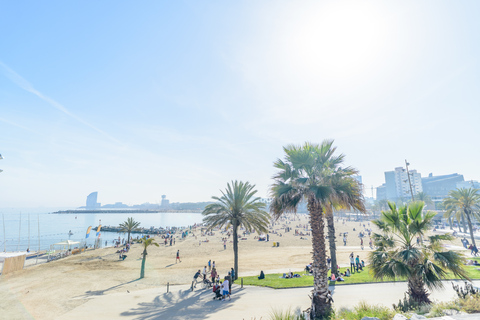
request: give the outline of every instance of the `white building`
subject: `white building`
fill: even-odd
[[[410,178],[410,183],[406,169],[402,167],[397,167],[394,171],[394,175],[395,183],[397,198],[411,198],[410,185],[411,182],[412,191],[414,196],[419,193],[423,191],[422,185],[421,174],[414,170],[409,170]]]

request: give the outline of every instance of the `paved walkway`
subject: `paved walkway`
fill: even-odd
[[[65,314],[59,316],[58,319],[84,319],[92,315],[97,319],[112,319],[116,318],[149,320],[154,319],[170,319],[174,320],[193,319],[217,319],[222,320],[229,319],[266,319],[273,310],[283,309],[304,310],[309,307],[310,303],[309,295],[312,288],[276,289],[257,287],[245,287],[241,289],[238,285],[234,285],[232,299],[231,301],[220,301],[212,299],[214,295],[211,290],[197,288],[193,293],[186,284],[181,286],[170,286],[171,292],[167,293],[165,287],[140,291],[78,297],[74,299],[86,299],[85,303]],[[407,283],[386,283],[347,285],[332,286],[334,305],[336,309],[344,307],[350,308],[361,301],[365,301],[371,304],[379,304],[390,306],[402,299],[407,288]],[[450,281],[444,281],[445,290],[434,292],[430,297],[435,300],[446,301],[455,298],[456,295],[452,288]],[[480,281],[474,281],[474,286],[480,286]]]

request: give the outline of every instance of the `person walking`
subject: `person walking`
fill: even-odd
[[[209,260],[208,263],[208,271],[211,271],[211,260]]]
[[[226,249],[226,241],[225,239],[223,243],[224,249],[225,251]]]
[[[222,284],[222,297],[223,295],[222,301],[225,301],[225,297],[228,296],[229,300],[231,300],[229,288],[229,282],[227,278],[226,277]]]
[[[205,265],[202,271],[203,280],[206,280],[207,268]]]
[[[176,257],[176,262],[177,264],[177,260],[181,263],[179,252],[179,250],[177,250]]]
[[[201,274],[200,270],[198,270],[195,274],[193,278],[193,288],[196,288],[196,284],[198,283],[198,278],[199,278]]]
[[[361,249],[364,250],[363,238],[360,238],[361,242]]]
[[[345,233],[343,237],[344,246],[346,246],[347,240]]]

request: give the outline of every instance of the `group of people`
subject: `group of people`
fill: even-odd
[[[359,272],[359,270],[363,270],[363,268],[365,265],[364,261],[362,259],[361,261],[358,254],[355,258],[353,252],[349,255],[350,263],[350,272],[353,273],[356,271],[357,272]]]
[[[195,274],[193,278],[193,283],[192,285],[194,289],[199,281],[213,287],[213,292],[216,293],[216,297],[221,297],[223,302],[227,296],[231,300],[231,287],[234,282],[235,278],[235,270],[232,268],[224,278],[222,282],[216,268],[215,261],[209,260],[202,270],[198,270]],[[211,281],[207,279],[208,277],[209,272]]]

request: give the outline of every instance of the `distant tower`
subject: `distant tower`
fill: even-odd
[[[162,208],[166,208],[169,207],[169,201],[170,200],[166,199],[166,195],[162,195],[161,198],[162,198],[161,202],[161,206]]]
[[[89,209],[94,209],[100,207],[100,205],[97,201],[98,192],[93,192],[87,196],[86,204],[86,208]]]

